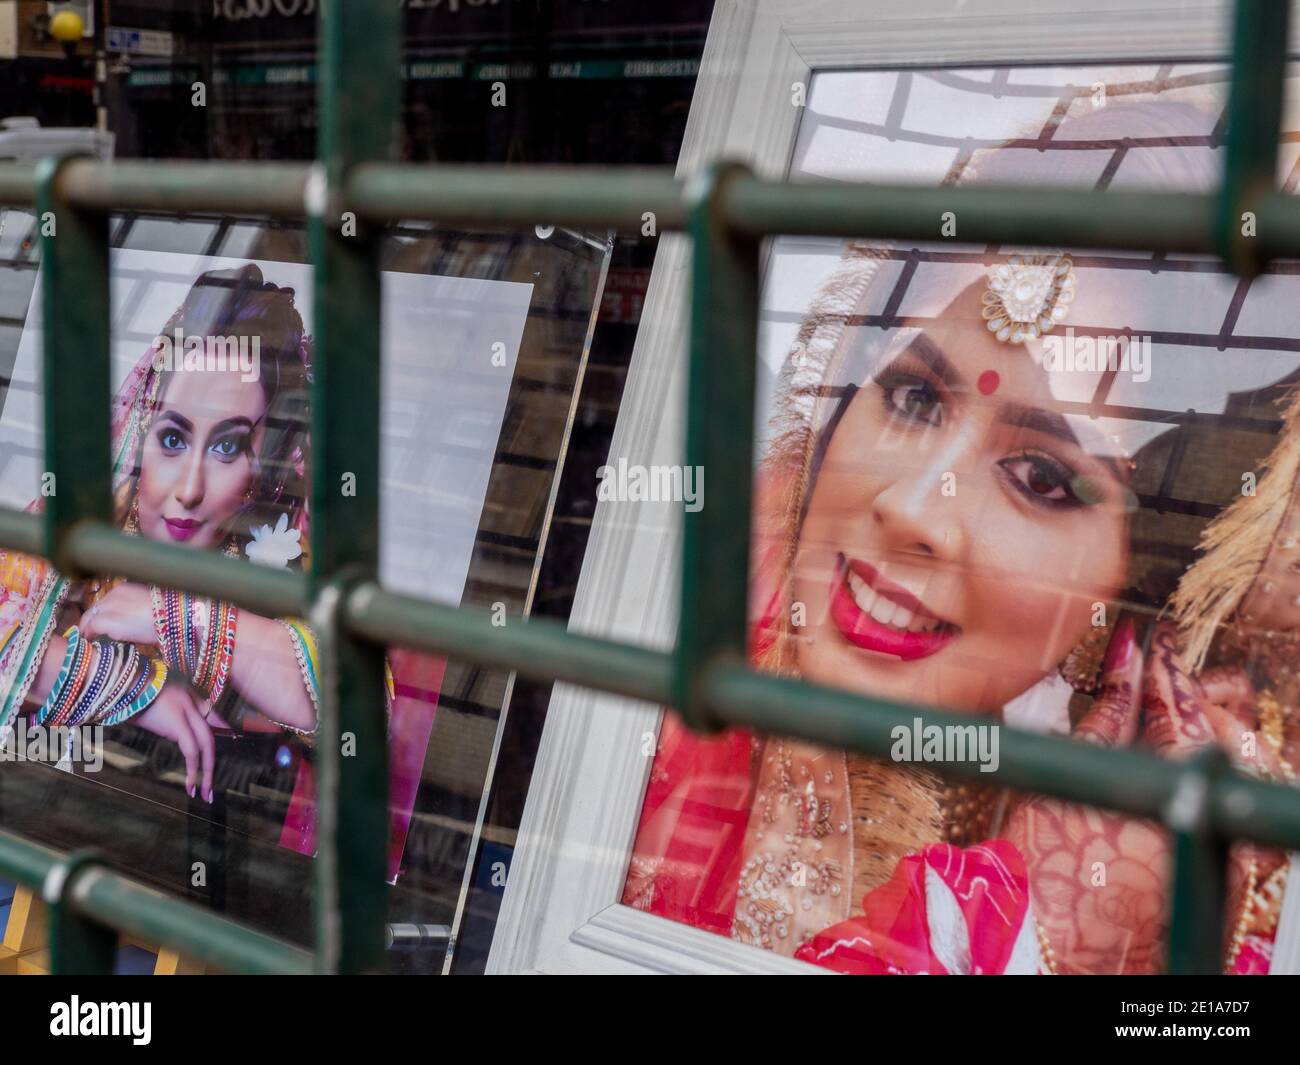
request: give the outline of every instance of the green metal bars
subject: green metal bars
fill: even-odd
[[[753,412],[756,383],[759,242],[754,236],[730,232],[722,209],[726,190],[745,170],[734,164],[719,164],[698,175],[685,190],[695,260],[692,273],[691,351],[705,356],[691,358],[686,450],[708,478],[708,506],[686,515],[680,584],[681,604],[672,703],[694,729],[716,728],[706,685],[712,668],[724,664],[743,666],[746,660],[750,522],[736,518],[751,513]]]
[[[111,391],[108,358],[85,358],[85,353],[108,352],[109,337],[108,215],[75,207],[64,198],[59,181],[62,161],[48,158],[39,165],[37,205],[43,239],[45,278],[42,306],[44,329],[43,393],[45,425],[66,430],[46,433],[46,515],[43,553],[65,573],[78,572],[65,547],[67,535],[78,521],[105,523],[112,518],[109,431],[109,409],[102,398]]]
[[[400,7],[337,2],[321,19],[320,163],[314,167],[307,191],[316,331],[312,407],[313,466],[310,587],[314,602],[311,618],[323,651],[320,735],[316,755],[319,778],[316,913],[318,961],[324,970],[366,971],[382,962],[386,909],[385,876],[388,845],[388,768],[384,704],[384,647],[356,639],[340,621],[346,590],[359,580],[375,581],[379,563],[380,284],[378,227],[368,222],[357,226],[339,192],[356,163],[392,157],[399,137],[399,82],[386,75],[400,59]],[[343,757],[340,738],[352,737],[356,757]]]
[[[964,241],[1130,248],[1219,254],[1244,276],[1278,256],[1300,256],[1300,202],[1277,191],[1274,179],[1289,5],[1272,0],[1240,0],[1237,13],[1229,146],[1223,187],[1214,195],[803,185],[760,180],[734,164],[715,166],[686,184],[658,173],[395,165],[391,162],[400,57],[397,4],[328,0],[322,6],[321,161],[311,167],[277,164],[50,161],[40,166],[0,165],[0,204],[38,204],[44,225],[46,462],[59,490],[43,517],[0,510],[0,545],[49,557],[68,573],[111,573],[226,598],[262,614],[310,616],[320,633],[323,655],[320,846],[316,862],[317,948],[314,956],[139,885],[84,854],[63,857],[0,833],[0,874],[41,888],[52,907],[55,971],[106,971],[114,928],[157,941],[223,969],[254,972],[365,971],[378,967],[383,941],[386,756],[381,693],[382,647],[392,643],[679,707],[696,729],[743,725],[884,757],[895,725],[910,726],[918,709],[755,672],[744,659],[760,239],[776,233],[926,239],[947,210],[961,214]],[[375,226],[403,218],[504,226],[552,223],[637,233],[647,210],[665,230],[688,230],[694,242],[687,462],[709,475],[709,506],[686,516],[679,645],[667,654],[574,633],[543,619],[498,629],[485,611],[447,607],[386,592],[378,584],[379,277]],[[109,523],[107,212],[132,208],[309,217],[316,278],[315,466],[312,574],[295,574],[126,536]],[[1235,837],[1300,849],[1300,803],[1294,790],[1235,775],[1215,756],[1184,764],[1007,729],[1001,741],[1001,775],[1007,786],[1162,820],[1176,840],[1170,966],[1175,973],[1218,971],[1225,844]],[[962,724],[958,715],[920,711],[927,724]],[[977,765],[941,765],[947,776],[974,776]],[[356,758],[338,756],[343,734],[356,736]],[[1244,236],[1247,212],[1257,236]]]

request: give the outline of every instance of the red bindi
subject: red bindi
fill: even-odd
[[[980,393],[984,395],[990,395],[996,391],[1000,383],[1000,375],[994,370],[986,370],[977,378],[977,386]]]

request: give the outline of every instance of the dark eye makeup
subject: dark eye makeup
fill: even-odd
[[[924,377],[891,367],[876,378],[875,383],[880,388],[886,413],[915,423],[938,427],[943,423],[943,403],[938,389],[934,383]]]
[[[1082,475],[1062,460],[1038,448],[1020,447],[997,463],[1005,482],[1032,505],[1051,510],[1071,509],[1094,505],[1104,498],[1100,485],[1092,478]],[[929,375],[922,361],[912,359],[905,353],[875,376],[874,383],[880,390],[882,407],[886,417],[902,426],[918,429],[937,428],[945,423],[945,401],[940,385]]]
[[[244,429],[225,433],[213,440],[208,449],[220,462],[233,462],[247,451],[251,434]],[[172,455],[188,449],[187,435],[175,426],[165,425],[157,431],[157,438],[163,453]]]
[[[1071,509],[1095,504],[1101,500],[1100,490],[1090,479],[1081,476],[1068,466],[1049,454],[1033,449],[1024,449],[997,462],[1010,486],[1034,504],[1052,509]]]
[[[220,461],[230,462],[241,456],[247,450],[250,434],[245,431],[225,434],[214,441],[209,449]]]
[[[169,426],[165,426],[158,431],[157,438],[163,450],[169,453],[174,453],[184,449],[186,445],[185,436],[176,428]]]

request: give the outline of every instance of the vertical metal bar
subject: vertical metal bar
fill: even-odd
[[[317,962],[322,971],[362,971],[377,967],[383,957],[388,829],[386,724],[382,648],[352,639],[337,622],[344,581],[375,578],[378,569],[380,310],[379,233],[352,216],[342,198],[348,171],[358,162],[392,159],[397,141],[399,112],[400,9],[397,4],[325,0],[320,15],[320,157],[306,195],[314,279],[315,340],[312,426],[313,470],[311,579],[318,596],[313,622],[324,626],[321,722],[316,752],[318,775],[318,851],[316,868]]]
[[[1225,756],[1216,749],[1190,760],[1169,805],[1165,818],[1174,838],[1168,968],[1169,974],[1219,974],[1222,969],[1228,851],[1226,845],[1215,835],[1211,821],[1212,784],[1229,768]]]
[[[1218,222],[1220,251],[1232,269],[1243,276],[1255,276],[1263,264],[1254,238],[1257,220],[1242,217],[1251,204],[1276,187],[1277,150],[1282,117],[1283,85],[1286,69],[1290,0],[1237,0],[1234,17],[1233,72],[1228,110],[1227,148]]]
[[[758,240],[729,230],[723,201],[731,180],[750,171],[737,163],[720,163],[695,176],[686,191],[693,252],[685,478],[693,469],[701,506],[686,510],[681,575],[679,635],[675,652],[674,703],[690,726],[704,730],[718,728],[708,711],[702,680],[708,667],[724,661],[742,664],[746,657],[753,442],[759,287]]]
[[[118,935],[113,928],[77,913],[69,902],[78,877],[94,866],[103,864],[103,858],[92,851],[80,851],[68,855],[50,869],[42,885],[42,896],[48,907],[51,972],[56,975],[107,975],[112,973],[116,952]]]
[[[37,219],[42,241],[42,281],[44,461],[41,489],[45,507],[44,552],[65,575],[78,572],[65,547],[67,535],[73,524],[84,519],[110,520],[112,514],[110,464],[110,402],[108,222],[105,214],[74,208],[60,193],[59,182],[64,160],[48,157],[38,165]]]

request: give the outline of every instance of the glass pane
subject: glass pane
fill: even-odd
[[[754,660],[760,667],[833,687],[969,713],[971,725],[945,732],[898,729],[889,762],[741,731],[699,739],[667,715],[650,775],[623,899],[629,905],[838,971],[883,973],[1148,972],[1163,967],[1169,841],[1156,825],[1010,792],[998,783],[1000,729],[1021,728],[1155,750],[1172,758],[1218,741],[1243,769],[1293,783],[1300,747],[1294,651],[1300,604],[1294,387],[1300,380],[1300,338],[1289,310],[1299,295],[1294,263],[1278,263],[1251,285],[1208,258],[962,245],[962,216],[948,213],[925,244],[785,239],[775,241],[763,299],[752,610]],[[1128,66],[824,72],[814,75],[790,169],[794,178],[971,186],[1025,183],[1170,192],[1210,189],[1219,170],[1226,68],[1150,62]],[[1282,851],[1236,846],[1224,970],[1268,971],[1286,866]],[[932,766],[956,760],[979,762],[982,785],[948,785]],[[1300,115],[1288,113],[1280,177],[1289,179]]]
[[[136,876],[307,946],[312,936],[310,861],[315,852],[314,637],[301,618],[281,624],[207,600],[110,579],[42,585],[45,564],[10,553],[5,562],[8,616],[21,625],[5,661],[27,646],[38,668],[24,706],[10,716],[26,751],[44,723],[91,720],[83,749],[7,766],[0,787],[7,827],[65,850],[94,843]],[[540,557],[610,249],[607,236],[559,230],[519,234],[469,233],[428,227],[396,227],[384,251],[381,437],[381,583],[411,596],[494,609],[505,623],[530,613]],[[122,527],[152,540],[236,554],[270,566],[309,567],[309,406],[313,324],[311,267],[302,262],[302,231],[233,218],[198,222],[132,216],[119,220],[112,262],[115,487]],[[396,648],[389,652],[390,824],[392,971],[438,971],[445,965],[511,687],[509,675]],[[20,336],[0,426],[6,460],[0,479],[0,501],[20,508],[41,496],[40,284],[35,269],[29,304],[13,316]],[[192,695],[202,723],[186,719],[200,752],[191,751],[162,708],[168,688],[137,715],[103,717],[93,697],[101,658],[107,678],[135,647],[134,664],[161,659]],[[233,259],[203,252],[236,231],[252,255]],[[213,787],[206,794],[202,735],[213,733]],[[233,635],[224,666],[217,641]],[[86,691],[76,686],[84,654]]]
[[[653,236],[607,242],[601,233],[485,233],[410,221],[390,228],[384,261],[394,287],[418,293],[389,309],[428,344],[386,352],[386,387],[394,409],[381,427],[390,494],[385,496],[385,583],[503,612],[509,622],[529,614],[568,617],[596,498],[592,472],[606,457],[656,246]],[[614,0],[601,4],[409,3],[403,6],[402,161],[672,166],[677,156],[712,0],[673,0],[654,6]],[[115,0],[108,23],[142,33],[106,39],[101,26],[68,56],[37,34],[35,20],[19,19],[17,60],[0,63],[0,157],[20,148],[32,159],[57,143],[76,143],[117,159],[306,160],[316,154],[317,3],[164,3]],[[214,805],[183,796],[183,759],[172,742],[124,725],[106,744],[106,766],[91,779],[18,764],[0,774],[0,824],[58,845],[103,844],[131,873],[304,943],[310,933],[308,842],[282,846],[288,811],[302,808],[310,745],[283,731],[224,730],[218,735]],[[392,971],[481,971],[491,939],[552,686],[393,650],[396,700],[424,714],[427,737],[390,900]],[[257,262],[272,283],[292,287],[310,333],[310,285],[299,276],[307,252],[301,226],[199,211],[178,219],[146,211],[113,217],[114,261],[131,263],[132,276],[116,286],[115,387],[203,270]],[[6,503],[31,499],[29,479],[7,469],[38,461],[39,392],[22,366],[10,386],[32,300],[40,251],[30,210],[0,211],[0,468]],[[528,313],[520,332],[510,305],[498,330],[484,302],[527,289]],[[436,357],[462,388],[431,395],[420,373]],[[485,353],[477,350],[473,328],[496,331]],[[505,77],[507,106],[492,106],[494,81]],[[95,49],[106,51],[102,86],[96,86]],[[470,416],[480,400],[496,412],[492,421]],[[195,861],[206,862],[207,885],[192,883]],[[480,283],[468,305],[452,288]],[[495,342],[504,344],[505,366],[493,364]],[[430,508],[448,520],[420,523]]]

